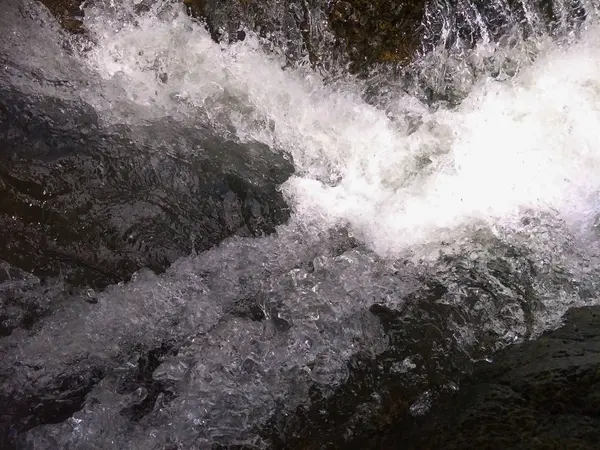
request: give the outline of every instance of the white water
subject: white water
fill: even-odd
[[[92,356],[108,374],[94,388],[81,411],[62,424],[44,426],[30,432],[40,449],[49,435],[65,448],[83,448],[110,441],[120,448],[153,448],[176,438],[188,448],[206,448],[213,443],[258,442],[253,429],[281,410],[290,413],[307,401],[309,388],[317,384],[327,395],[348,378],[347,360],[359,350],[376,356],[389,345],[378,322],[367,309],[376,302],[398,310],[407,296],[423,288],[423,279],[438,281],[449,290],[438,301],[453,306],[466,317],[465,323],[443,323],[454,331],[458,344],[472,349],[480,337],[492,335],[494,349],[554,326],[567,307],[597,302],[596,250],[589,233],[598,207],[600,148],[600,30],[591,21],[578,40],[560,46],[544,38],[507,50],[484,41],[473,53],[463,55],[469,66],[451,64],[457,91],[469,93],[458,107],[431,107],[400,91],[387,97],[386,104],[367,104],[361,97],[361,84],[351,79],[329,85],[310,70],[283,70],[279,57],[265,54],[255,37],[228,47],[215,44],[204,29],[178,10],[138,17],[135,25],[124,22],[130,11],[126,4],[114,13],[88,8],[86,22],[97,43],[78,57],[80,62],[107,82],[91,84],[79,94],[96,107],[106,121],[132,123],[168,116],[190,124],[208,120],[225,134],[234,134],[241,140],[258,140],[292,156],[297,174],[282,186],[294,210],[294,218],[274,235],[259,239],[234,238],[202,254],[179,260],[162,276],[141,272],[131,282],[99,292],[96,305],[70,305],[47,319],[33,335],[13,333],[7,366],[17,368],[9,381],[17,393],[25,385],[35,391],[39,378],[58,379]],[[138,354],[171,341],[179,342],[177,355],[162,362],[152,378],[171,384],[176,397],[164,407],[159,400],[148,418],[134,424],[119,412],[137,401],[136,392],[119,393],[119,374],[136,365]],[[345,225],[376,254],[362,248],[335,253],[326,229],[339,224]],[[229,312],[248,298],[264,309],[265,321],[232,316]],[[516,76],[492,80],[484,69],[500,54],[499,61],[511,59]],[[500,258],[507,265],[501,277],[489,265]],[[285,333],[276,328],[275,317],[291,327]],[[42,367],[43,376],[30,377],[29,367]],[[473,271],[486,292],[464,274]],[[529,297],[522,293],[521,284],[531,283]],[[459,255],[456,259],[439,258],[441,253]],[[422,365],[410,363],[410,370],[420,371]],[[259,368],[245,372],[248,361]],[[538,57],[531,63],[531,48]]]
[[[204,114],[220,126],[233,125],[240,140],[258,140],[292,155],[298,174],[282,186],[299,222],[348,223],[352,231],[381,255],[392,256],[417,245],[447,239],[469,224],[482,221],[499,226],[513,223],[524,210],[557,211],[566,221],[579,221],[594,213],[600,180],[597,176],[600,155],[600,29],[591,22],[577,43],[561,46],[540,39],[536,51],[540,53],[535,63],[521,70],[516,77],[499,82],[483,73],[478,74],[467,98],[457,108],[440,108],[434,111],[410,96],[398,93],[396,101],[386,104],[387,111],[365,103],[355,82],[325,86],[319,76],[305,70],[282,70],[282,61],[262,52],[255,37],[226,48],[213,42],[204,28],[179,11],[159,20],[153,13],[137,20],[136,25],[106,27],[106,16],[89,14],[88,24],[99,44],[83,58],[100,75],[122,84],[133,104],[143,105],[153,115]],[[493,52],[489,45],[480,47],[471,59]],[[524,53],[522,64],[528,63],[530,56]],[[168,77],[166,84],[159,80],[163,73]]]

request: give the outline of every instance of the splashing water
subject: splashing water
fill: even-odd
[[[365,87],[374,80],[327,80],[305,67],[283,69],[284,61],[278,55],[265,53],[259,38],[250,33],[244,41],[229,45],[213,43],[207,30],[170,2],[154,2],[147,13],[134,14],[134,2],[97,2],[87,5],[85,23],[92,41],[75,56],[88,83],[76,93],[108,123],[131,125],[168,118],[192,128],[207,121],[222,133],[244,143],[258,141],[292,158],[296,172],[282,187],[294,216],[273,235],[260,238],[233,238],[206,252],[177,261],[164,275],[141,272],[130,282],[96,293],[94,306],[67,305],[45,321],[32,336],[14,332],[6,341],[7,368],[15,368],[1,388],[19,398],[68,379],[93,380],[84,405],[64,423],[37,427],[25,434],[31,448],[42,448],[50,437],[63,448],[80,448],[108,441],[121,448],[150,448],[176,441],[190,448],[205,448],[213,443],[267,446],[256,431],[277,413],[292,414],[316,390],[327,398],[349,379],[348,361],[361,352],[375,358],[392,344],[369,308],[376,304],[405,313],[426,297],[428,304],[452,308],[443,324],[463,353],[483,354],[553,327],[568,307],[597,302],[597,249],[594,227],[598,209],[600,150],[600,31],[595,18],[596,2],[584,2],[587,15],[576,29],[572,25],[573,12],[565,1],[555,2],[555,23],[550,31],[531,2],[523,0],[518,22],[503,1],[489,2],[501,25],[494,25],[470,1],[433,2],[438,6],[426,14],[426,28],[437,40],[410,66],[417,84],[376,75],[382,95],[365,100]],[[150,385],[128,392],[140,354],[168,345],[172,352],[153,366]],[[455,101],[425,102],[416,85],[455,91]],[[474,32],[452,35],[453,16],[447,10],[456,8]],[[150,401],[142,418],[131,419],[131,410]],[[44,378],[29,371],[44,366]],[[408,361],[424,355],[408,354],[399,359]],[[409,363],[406,370],[419,370],[423,365]],[[444,286],[431,294],[429,284]]]
[[[324,227],[344,222],[381,255],[393,255],[418,244],[447,238],[460,227],[477,220],[494,224],[511,223],[523,210],[558,211],[566,220],[579,219],[595,209],[593,198],[600,186],[595,175],[600,156],[596,148],[598,140],[598,56],[599,28],[591,21],[577,42],[566,45],[550,44],[542,38],[528,45],[538,44],[536,62],[520,70],[516,77],[500,80],[480,71],[462,104],[454,108],[432,108],[405,94],[386,104],[387,111],[362,101],[359,89],[348,82],[326,87],[318,76],[305,70],[281,70],[282,61],[261,52],[256,37],[226,48],[213,42],[201,26],[194,23],[178,9],[165,19],[149,13],[132,23],[107,29],[102,14],[87,19],[99,43],[84,59],[106,79],[118,79],[127,86],[130,101],[150,109],[156,114],[198,114],[235,133],[241,141],[258,140],[292,156],[298,173],[283,186],[299,221],[321,221]],[[482,45],[492,45],[479,18],[475,18],[483,33]],[[511,55],[528,63],[529,53]],[[470,58],[485,57],[480,47]]]

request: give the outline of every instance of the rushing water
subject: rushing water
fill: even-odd
[[[210,250],[179,259],[160,276],[142,269],[131,281],[84,294],[88,301],[64,299],[32,331],[14,330],[3,342],[2,397],[18,403],[71,383],[87,395],[85,401],[55,424],[12,430],[32,448],[206,448],[214,443],[268,446],[270,441],[261,430],[275,416],[293,415],[298,407],[332,395],[352,377],[350,362],[357,355],[375,360],[395,345],[380,308],[415,317],[428,302],[450,312],[426,319],[441,330],[448,346],[422,352],[418,342],[384,370],[392,374],[443,372],[454,357],[470,360],[554,326],[569,306],[597,303],[598,268],[597,222],[600,185],[600,33],[593,1],[555,1],[551,20],[531,0],[511,9],[501,0],[482,11],[466,0],[453,2],[432,2],[427,9],[423,52],[401,76],[379,68],[367,80],[328,78],[303,65],[290,69],[278,53],[267,53],[257,35],[229,45],[215,43],[202,25],[190,19],[179,5],[156,1],[146,13],[136,14],[133,2],[89,2],[84,23],[90,34],[82,41],[70,41],[27,1],[30,20],[18,22],[4,51],[19,64],[5,66],[2,82],[33,98],[41,95],[91,105],[100,123],[123,131],[134,144],[151,151],[199,152],[169,132],[166,139],[142,126],[176,123],[181,136],[214,130],[219,136],[249,146],[261,143],[293,162],[295,173],[280,186],[292,213],[290,219],[269,236],[232,237]],[[429,395],[426,390],[410,409],[419,414]],[[144,364],[152,367],[142,380],[137,371]],[[19,52],[28,52],[30,59],[18,59]]]

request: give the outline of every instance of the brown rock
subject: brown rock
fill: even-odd
[[[378,0],[374,1],[358,0],[335,0],[329,12],[329,18],[332,29],[352,61],[352,70],[357,71],[374,63],[399,62],[406,62],[413,57],[421,42],[421,24],[426,4],[425,0],[408,0],[404,1],[390,0]]]
[[[44,4],[57,19],[63,27],[66,30],[72,33],[79,34],[83,32],[82,22],[83,12],[80,7],[84,0],[38,0],[43,4]]]

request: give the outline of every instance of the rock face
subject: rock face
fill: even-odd
[[[390,426],[387,434],[369,448],[394,449],[399,448],[432,449],[437,448],[456,449],[479,448],[499,449],[514,448],[549,448],[594,449],[600,441],[600,307],[586,307],[569,311],[565,317],[565,323],[560,329],[547,333],[538,339],[504,349],[495,355],[492,363],[480,362],[471,376],[462,382],[459,390],[440,401],[430,413],[416,420],[407,420]]]

